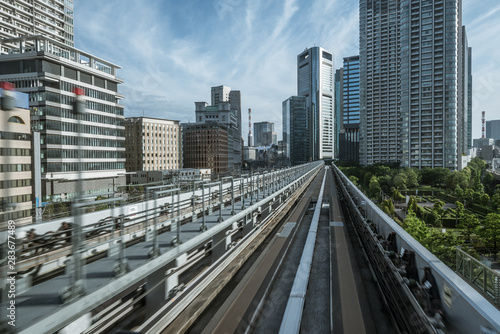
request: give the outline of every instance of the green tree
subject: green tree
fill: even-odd
[[[458,227],[461,231],[463,235],[467,237],[468,242],[470,243],[471,239],[471,235],[475,233],[477,230],[480,224],[478,219],[475,215],[466,213],[465,212],[462,216],[461,222],[459,223]]]
[[[408,188],[412,188],[420,186],[419,185],[419,180],[418,182],[419,177],[418,173],[414,170],[416,169],[409,169],[409,168],[404,170],[404,174],[406,177],[406,184]]]
[[[464,209],[464,205],[460,202],[458,201],[456,202],[455,203],[456,207],[455,212],[456,224],[454,225],[458,226],[458,219],[461,219],[462,214]]]
[[[425,214],[425,220],[426,224],[436,227],[440,227],[442,226],[440,217],[436,211],[434,210],[431,211]]]
[[[457,185],[455,188],[454,192],[455,196],[459,199],[463,199],[464,193],[461,187],[459,186],[461,185]]]
[[[489,204],[490,199],[489,195],[485,193],[484,193],[480,195],[480,200],[481,204],[485,206]]]
[[[418,242],[423,243],[427,237],[429,233],[429,229],[424,222],[417,218],[414,213],[410,210],[403,222],[403,227],[411,236],[415,238]]]
[[[349,179],[357,188],[359,185],[359,181],[358,177],[357,177],[353,175],[352,174],[349,178]]]
[[[400,173],[396,175],[393,180],[394,186],[398,188],[399,189],[406,189],[407,187],[407,177],[404,173]]]
[[[455,265],[456,257],[456,248],[458,244],[457,237],[453,233],[449,232],[444,233],[435,230],[431,230],[426,240],[425,239],[426,246],[432,253],[449,266],[452,267]]]
[[[378,182],[377,177],[373,176],[369,184],[369,191],[370,197],[374,197],[378,196],[381,190],[381,188]]]
[[[432,212],[435,212],[439,217],[441,222],[440,226],[442,226],[442,222],[443,216],[445,212],[443,209],[443,206],[446,204],[442,201],[439,200],[434,203],[434,204]]]
[[[493,248],[496,252],[498,244],[500,241],[500,213],[489,213],[483,222],[483,227],[478,230],[478,234],[487,242],[493,244]]]

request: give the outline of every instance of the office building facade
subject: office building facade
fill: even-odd
[[[26,94],[17,93],[13,110],[0,110],[0,221],[5,223],[10,220],[15,221],[16,226],[26,225],[32,223],[32,186],[34,185],[32,181],[32,160],[30,115],[28,97]],[[4,94],[0,88],[0,95]]]
[[[486,138],[491,138],[495,140],[495,141],[500,140],[500,120],[489,120],[491,121],[486,121]]]
[[[217,122],[206,122],[204,123],[185,123],[181,124],[182,130],[183,164],[184,168],[210,169],[214,175],[225,176],[230,172],[230,157],[229,150],[230,144],[228,126]]]
[[[454,170],[461,169],[461,154],[467,153],[469,121],[468,109],[472,108],[467,98],[471,95],[472,77],[466,74],[471,66],[464,67],[464,61],[469,61],[470,49],[464,44],[460,0],[411,1],[389,0],[360,0],[360,95],[361,99],[360,160],[363,165],[385,162],[399,163],[405,167],[442,167]],[[462,52],[466,46],[468,52]]]
[[[114,187],[125,183],[125,146],[123,106],[118,103],[123,97],[118,91],[118,85],[123,82],[117,75],[118,66],[92,55],[42,36],[35,36],[4,40],[0,41],[2,47],[9,46],[11,53],[0,56],[0,81],[8,81],[14,83],[17,90],[29,94],[32,130],[40,133],[40,147],[33,147],[34,150],[40,149],[42,187],[42,201],[65,201],[76,196],[78,179],[82,178],[84,194],[90,194],[111,191]],[[80,116],[75,113],[72,105],[75,100],[74,88],[82,88],[86,105],[85,114]],[[82,161],[82,169],[80,177],[79,164],[80,157]],[[31,48],[23,47],[32,44]]]
[[[155,118],[143,117],[132,117],[125,119],[125,156],[126,160],[125,164],[125,168],[127,172],[143,171],[166,170],[178,169],[182,168],[181,151],[181,131],[179,121]]]
[[[335,145],[334,140],[334,112],[333,69],[334,63],[333,58],[333,54],[320,47],[313,47],[299,54],[297,58],[297,95],[306,97],[306,106],[310,115],[308,118],[309,151],[311,152],[313,160],[333,158]]]
[[[288,158],[291,165],[296,165],[306,163],[313,160],[312,152],[310,150],[311,145],[309,143],[310,138],[308,126],[309,122],[309,115],[307,105],[307,98],[304,96],[293,96],[282,102],[282,116],[283,146],[286,158]]]
[[[342,88],[341,93],[341,97],[339,103],[341,106],[339,111],[341,124],[339,136],[339,160],[355,162],[359,162],[359,139],[360,117],[360,92],[359,69],[359,56],[352,56],[343,59],[342,78],[340,82]]]
[[[274,133],[274,123],[270,122],[255,122],[254,125],[254,146],[269,146],[277,143],[277,136],[275,131]]]
[[[73,47],[74,45],[74,25],[73,0],[38,0],[26,1],[11,0],[0,2],[0,39],[7,39],[26,36],[34,36],[39,35],[47,37],[54,41]],[[11,48],[16,48],[15,44],[10,45],[7,43],[1,46],[0,54],[7,54]],[[34,46],[33,40],[27,40],[25,46],[29,48]]]

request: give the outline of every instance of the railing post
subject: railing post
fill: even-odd
[[[206,231],[205,218],[205,186],[206,185],[202,184],[202,200],[201,198],[202,204],[202,224],[200,227],[200,231]]]
[[[219,189],[219,216],[218,221],[219,223],[223,221],[222,215],[223,205],[223,187],[222,182],[223,184],[223,179],[220,180]]]

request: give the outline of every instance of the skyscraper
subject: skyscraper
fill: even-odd
[[[282,121],[283,141],[286,148],[286,157],[290,160],[290,164],[293,165],[302,164],[308,162],[312,158],[309,151],[310,146],[308,142],[310,138],[308,134],[307,119],[308,115],[306,105],[306,97],[300,96],[292,96],[282,103]]]
[[[221,103],[225,102],[229,102],[230,106],[230,109],[236,118],[236,123],[230,126],[228,130],[229,134],[229,140],[231,143],[233,152],[229,154],[234,155],[234,163],[238,170],[241,164],[242,142],[243,142],[242,135],[241,99],[241,92],[238,90],[233,90],[227,86],[221,85],[217,86],[211,87],[211,106],[217,106]]]
[[[274,131],[274,123],[270,122],[254,122],[254,146],[268,146],[273,144],[277,144],[276,135]]]
[[[466,39],[462,39],[464,30],[461,25],[461,0],[408,1],[394,0],[360,0],[360,69],[361,125],[360,132],[361,151],[360,159],[363,166],[379,162],[398,162],[405,167],[443,167],[451,169],[461,169],[461,155],[467,151],[469,119],[468,113],[472,106],[464,99],[470,95],[472,77],[462,64],[469,61],[471,50],[466,45]],[[466,47],[468,52],[462,52]]]
[[[53,40],[70,46],[74,46],[74,25],[73,0],[50,0],[16,1],[4,1],[0,2],[0,13],[2,24],[2,29],[0,29],[0,39],[22,37],[22,36],[39,35],[47,37]],[[6,43],[1,48],[0,54],[4,54],[8,53],[10,44]],[[27,40],[25,47],[33,46],[33,40]]]
[[[340,108],[336,110],[340,115],[339,148],[339,152],[338,159],[347,161],[359,162],[359,132],[360,120],[359,69],[359,56],[353,56],[344,58],[342,71],[338,72],[343,74],[339,84],[342,88],[338,90],[341,96],[336,96],[336,100],[339,99]]]
[[[297,95],[306,97],[306,107],[309,114],[308,121],[309,141],[311,156],[313,160],[324,159],[332,159],[334,156],[334,149],[335,145],[334,141],[333,88],[333,54],[320,47],[313,47],[299,54],[297,58],[298,84]]]

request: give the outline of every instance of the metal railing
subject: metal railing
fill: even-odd
[[[461,249],[457,247],[456,262],[456,272],[462,276],[468,283],[479,291],[483,296],[489,300],[498,308],[500,308],[500,273],[493,270],[482,263]]]

